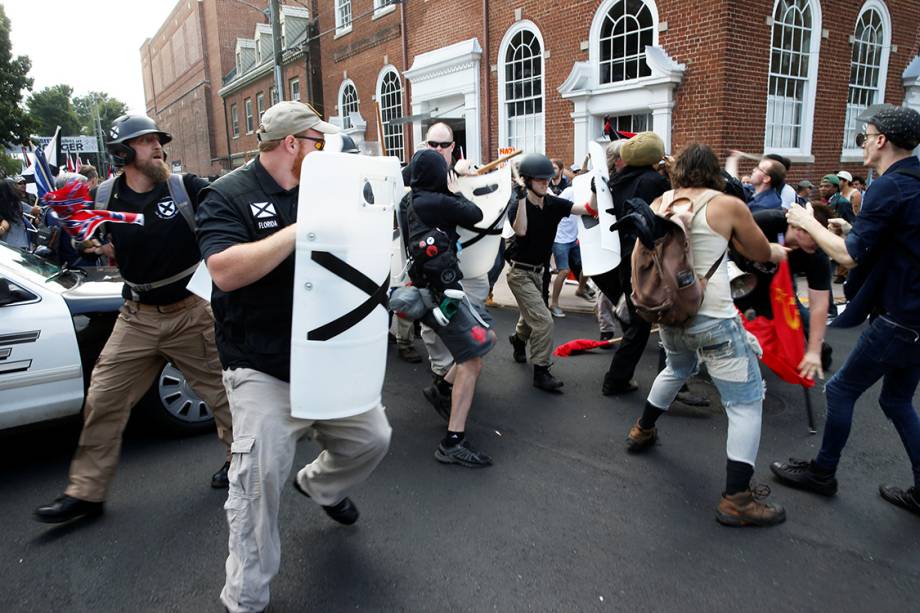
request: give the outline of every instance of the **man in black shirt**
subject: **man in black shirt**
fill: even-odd
[[[829,259],[807,232],[788,224],[784,209],[769,209],[753,212],[754,219],[770,243],[784,244],[788,250],[788,261],[792,276],[805,275],[808,287],[808,309],[801,308],[808,342],[805,355],[798,367],[801,375],[812,378],[816,375],[823,378],[822,349],[826,328],[831,285]],[[753,293],[735,302],[744,313],[752,309],[757,314],[771,318],[772,314],[769,287],[775,268],[752,264],[732,250],[731,256],[741,269],[753,274],[759,279]],[[818,205],[814,207],[814,216],[825,226],[830,213],[826,206]]]
[[[571,202],[549,194],[549,180],[556,174],[553,164],[546,156],[539,154],[527,154],[522,158],[519,169],[520,180],[508,212],[515,233],[506,243],[505,258],[510,266],[507,276],[507,282],[519,306],[520,314],[515,333],[509,339],[514,349],[514,359],[518,362],[526,362],[526,348],[529,343],[530,359],[534,366],[534,386],[545,391],[557,392],[564,384],[552,376],[549,371],[552,342],[553,321],[551,313],[542,297],[542,278],[544,267],[551,253],[559,222],[570,215],[598,214],[588,205],[575,205]]]
[[[213,412],[219,436],[229,449],[232,442],[231,420],[214,339],[214,322],[208,303],[185,288],[201,259],[195,238],[191,208],[197,208],[198,193],[207,183],[193,175],[170,175],[162,146],[172,139],[145,116],[122,116],[114,121],[109,149],[125,172],[101,185],[95,194],[97,208],[144,214],[144,225],[109,224],[110,243],[90,249],[96,254],[116,258],[125,284],[123,291],[125,301],[111,334],[95,365],[85,403],[83,431],[70,468],[70,482],[63,496],[35,511],[36,520],[53,523],[102,513],[107,490],[116,469],[122,434],[131,410],[158,375],[167,359],[174,363]],[[227,488],[229,461],[211,479],[212,488]]]
[[[198,218],[200,247],[216,287],[212,299],[217,325],[217,340],[234,423],[235,434],[229,495],[225,507],[230,535],[225,584],[220,599],[230,613],[263,611],[270,601],[269,584],[278,571],[281,557],[278,518],[282,489],[291,471],[298,441],[309,434],[323,449],[316,459],[297,471],[292,487],[320,505],[331,519],[350,526],[360,515],[347,491],[367,479],[388,450],[391,431],[382,405],[354,416],[320,420],[294,418],[290,412],[291,338],[297,209],[303,158],[325,147],[325,135],[339,130],[321,119],[311,107],[296,101],[282,101],[265,111],[259,126],[259,155],[249,164],[217,180],[206,191]]]

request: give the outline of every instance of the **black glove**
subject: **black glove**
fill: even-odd
[[[520,200],[526,198],[526,188],[522,185],[515,183],[513,191],[513,197],[515,202]]]

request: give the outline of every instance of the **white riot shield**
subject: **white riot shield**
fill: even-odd
[[[618,260],[621,252],[618,231],[611,232],[609,228],[617,221],[615,215],[607,211],[613,208],[613,201],[608,184],[609,174],[604,147],[599,143],[592,141],[588,145],[592,168],[591,175],[595,177],[595,186],[601,232],[601,247],[617,254]]]
[[[581,254],[583,273],[589,276],[602,274],[616,267],[620,261],[620,253],[602,248],[602,232],[609,232],[609,226],[605,228],[600,220],[589,216],[578,216],[578,229],[579,245]],[[591,172],[574,177],[573,184],[575,202],[590,202],[591,190],[590,192]]]
[[[379,405],[386,366],[388,313],[385,304],[389,286],[394,208],[403,191],[398,159],[326,152],[307,155],[302,165],[296,241],[291,361],[291,410],[294,417],[308,419],[332,419],[360,414]]]
[[[458,178],[461,193],[483,211],[483,219],[475,225],[475,231],[458,227],[461,247],[459,262],[464,278],[474,278],[485,274],[493,267],[502,237],[502,232],[512,188],[511,171],[510,165],[484,175],[462,176]]]

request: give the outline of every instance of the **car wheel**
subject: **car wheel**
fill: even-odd
[[[185,377],[171,362],[167,362],[162,368],[153,385],[147,393],[145,403],[149,408],[153,418],[166,429],[177,434],[193,434],[214,430],[214,417],[210,408],[192,389]]]

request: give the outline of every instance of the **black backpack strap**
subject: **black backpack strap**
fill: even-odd
[[[723,252],[717,260],[713,264],[707,272],[704,278],[708,281],[716,271],[720,265],[724,258],[727,252]]]
[[[107,210],[114,189],[115,177],[103,181],[97,187],[94,200],[94,208],[98,210]]]
[[[185,187],[182,175],[173,173],[167,178],[167,185],[171,196],[178,210],[182,215],[194,234],[197,227],[195,219],[195,215],[188,192]]]

